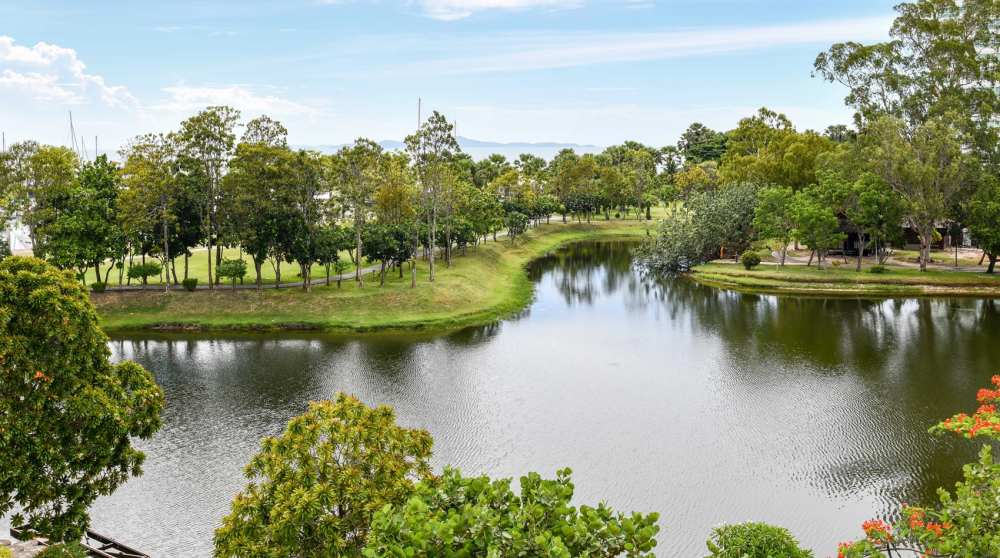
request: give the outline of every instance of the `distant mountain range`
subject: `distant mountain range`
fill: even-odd
[[[595,145],[583,145],[572,143],[542,142],[540,143],[518,142],[506,143],[481,141],[458,136],[459,146],[463,148],[499,148],[503,149],[520,148],[543,148],[552,149],[573,148],[596,149]],[[310,149],[325,152],[335,151],[349,144],[341,144],[337,145],[296,145],[290,146],[296,149]],[[405,143],[401,141],[385,140],[377,143],[385,149],[405,149]]]

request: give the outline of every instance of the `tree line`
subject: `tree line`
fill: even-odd
[[[466,252],[505,229],[512,242],[530,226],[555,214],[589,221],[596,216],[650,218],[650,208],[672,199],[677,149],[656,149],[633,141],[584,156],[565,148],[550,161],[525,153],[513,162],[498,154],[477,162],[460,150],[448,120],[436,111],[406,142],[405,150],[387,150],[364,137],[330,155],[288,147],[286,128],[265,115],[240,125],[240,111],[215,105],[182,122],[174,133],[137,135],[119,151],[119,162],[100,155],[93,161],[81,161],[71,149],[28,142],[16,143],[0,154],[0,220],[6,222],[17,216],[29,233],[35,255],[63,269],[75,270],[83,281],[92,270],[94,282],[124,284],[162,274],[167,288],[188,278],[189,259],[197,246],[206,248],[211,290],[223,279],[239,280],[252,268],[258,288],[263,288],[262,267],[270,265],[280,287],[283,264],[294,264],[309,291],[314,264],[326,269],[327,278],[354,266],[359,287],[365,284],[360,270],[364,261],[381,264],[382,283],[389,271],[409,266],[416,285],[415,257],[427,257],[430,281],[434,281],[438,254],[450,268],[454,251]],[[239,260],[223,259],[223,248],[240,248]]]
[[[888,42],[865,45],[851,42],[836,44],[815,59],[814,76],[847,87],[846,105],[855,110],[853,127],[831,126],[824,132],[799,132],[785,116],[766,109],[741,121],[736,129],[722,134],[700,126],[690,128],[682,141],[690,155],[674,180],[686,203],[675,211],[641,252],[642,260],[652,267],[679,272],[724,253],[739,253],[756,241],[764,241],[783,258],[792,241],[809,245],[818,260],[844,239],[846,231],[858,235],[858,271],[866,249],[882,264],[893,248],[905,245],[903,234],[908,228],[918,236],[920,270],[926,271],[932,245],[944,229],[954,237],[967,231],[989,259],[991,274],[1000,252],[1000,142],[998,138],[1000,63],[996,55],[1000,40],[994,23],[1000,18],[1000,5],[992,1],[923,0],[898,5]]]

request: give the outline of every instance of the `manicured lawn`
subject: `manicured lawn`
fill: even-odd
[[[590,225],[552,223],[531,229],[511,246],[509,239],[501,237],[499,242],[490,241],[464,257],[457,251],[453,259],[454,267],[448,270],[441,259],[437,259],[435,283],[429,283],[427,261],[418,260],[418,287],[411,289],[409,271],[404,269],[404,278],[390,274],[384,287],[369,276],[364,289],[359,289],[354,281],[344,281],[343,287],[314,285],[312,294],[299,288],[231,291],[227,290],[165,293],[161,291],[131,292],[108,292],[91,296],[101,317],[103,328],[109,330],[143,329],[156,327],[173,328],[261,329],[278,328],[317,328],[339,330],[363,330],[422,328],[452,328],[485,323],[521,310],[533,295],[533,287],[526,275],[524,265],[533,258],[543,254],[564,242],[587,238],[645,234],[648,222],[596,220]]]
[[[1000,293],[1000,275],[992,276],[984,273],[954,272],[934,269],[924,272],[909,268],[888,267],[885,274],[867,273],[867,265],[859,274],[849,263],[837,269],[830,267],[828,274],[815,266],[786,266],[776,270],[774,264],[762,264],[749,272],[739,265],[707,264],[695,268],[693,272],[696,279],[745,287],[821,291],[867,291],[881,293],[917,294],[924,293],[985,294]]]

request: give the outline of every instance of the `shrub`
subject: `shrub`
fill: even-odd
[[[230,279],[232,282],[232,287],[235,292],[236,281],[246,276],[247,272],[247,263],[241,259],[237,260],[225,259],[216,268],[217,277]]]
[[[811,551],[799,548],[798,543],[792,536],[787,529],[762,523],[748,522],[736,525],[720,525],[713,529],[712,540],[706,541],[711,554],[708,558],[812,558]]]
[[[13,558],[13,552],[11,548],[6,546],[0,546],[0,558]]]
[[[746,270],[751,270],[757,266],[761,263],[761,259],[759,255],[752,251],[745,251],[740,257],[743,265]]]
[[[88,558],[88,551],[78,542],[71,542],[69,543],[59,543],[46,547],[43,551],[36,555],[36,558]]]
[[[872,265],[868,270],[869,273],[876,274],[884,274],[886,271],[885,266],[881,264],[876,265]]]
[[[129,267],[127,274],[129,278],[140,280],[144,291],[147,284],[147,278],[151,276],[156,276],[160,274],[162,270],[161,264],[153,262],[136,264]]]
[[[92,283],[91,287],[92,291],[97,293],[101,293],[105,292],[107,286],[107,282],[99,282],[101,281]]]
[[[189,292],[195,291],[198,283],[198,278],[188,278],[183,280],[182,281],[182,285],[185,290]]]

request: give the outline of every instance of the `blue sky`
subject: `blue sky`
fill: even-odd
[[[844,89],[809,76],[815,55],[837,41],[873,42],[886,38],[894,3],[877,0],[463,0],[209,1],[193,2],[0,0],[0,127],[10,142],[28,139],[60,144],[68,142],[68,110],[89,146],[97,134],[102,148],[115,148],[136,134],[174,130],[180,120],[213,103],[237,106],[248,120],[264,113],[285,123],[293,144],[340,144],[361,136],[377,140],[401,139],[416,126],[417,98],[423,98],[425,111],[438,110],[457,122],[460,135],[486,141],[569,142],[605,146],[632,139],[659,146],[675,143],[679,134],[694,120],[724,130],[762,106],[785,112],[801,130],[851,121],[843,103]]]

